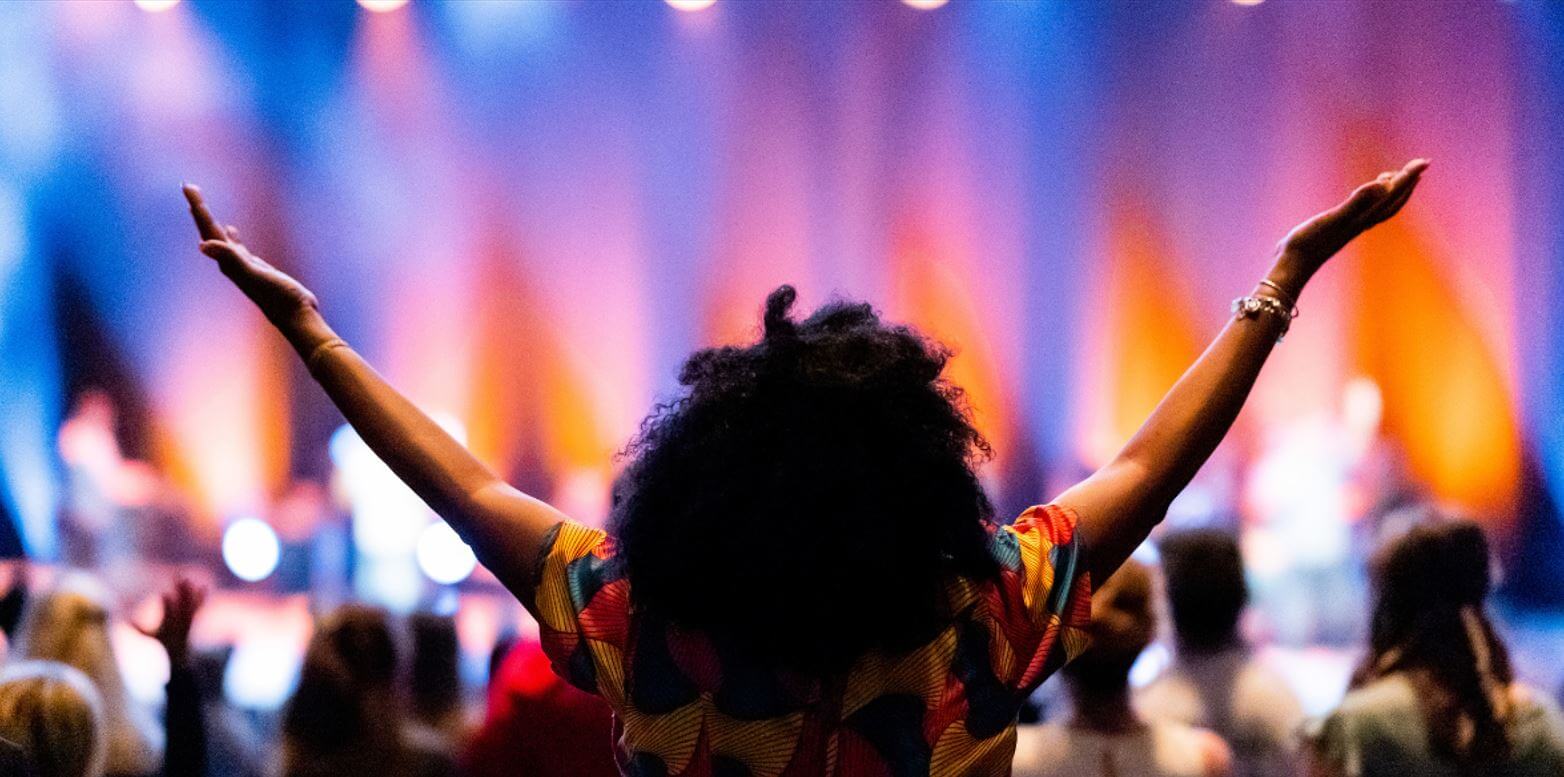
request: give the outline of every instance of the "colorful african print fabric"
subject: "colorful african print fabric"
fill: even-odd
[[[1091,588],[1075,538],[1076,516],[1066,508],[1050,505],[1028,509],[1013,525],[993,529],[991,547],[1002,573],[992,582],[955,578],[946,586],[956,618],[935,640],[904,654],[865,654],[843,678],[804,679],[768,670],[695,634],[631,609],[630,584],[614,561],[613,544],[602,531],[567,522],[559,525],[547,540],[535,597],[544,647],[557,671],[574,685],[604,697],[616,713],[616,747],[621,770],[629,776],[754,777],[1008,775],[1016,740],[1016,717],[1022,703],[1042,681],[1085,648]]]

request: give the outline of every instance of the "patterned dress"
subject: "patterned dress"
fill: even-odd
[[[614,546],[603,532],[566,521],[547,538],[535,592],[543,644],[555,670],[574,685],[605,698],[616,714],[615,743],[621,771],[632,776],[753,777],[1008,775],[1016,741],[1016,717],[1021,704],[1042,681],[1085,648],[1091,588],[1075,538],[1076,516],[1063,506],[1049,505],[1028,509],[1013,525],[992,528],[991,548],[1002,572],[990,582],[953,578],[946,586],[954,621],[929,643],[905,653],[866,653],[844,676],[820,680],[771,671],[704,637],[630,608],[630,583],[614,560]]]

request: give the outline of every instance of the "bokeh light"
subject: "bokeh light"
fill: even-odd
[[[934,10],[947,4],[950,0],[902,0],[905,5],[920,10]]]
[[[680,11],[691,12],[703,10],[709,8],[715,4],[716,0],[664,0],[668,5]]]
[[[408,4],[409,0],[357,0],[359,5],[369,11],[380,13],[394,11]]]
[[[181,0],[134,0],[134,4],[142,10],[155,13],[169,10],[178,4]]]
[[[224,533],[222,543],[222,553],[225,564],[235,576],[248,582],[256,582],[267,578],[277,567],[280,557],[280,545],[277,535],[269,525],[256,518],[246,517],[233,522]]]
[[[476,558],[470,547],[443,521],[436,521],[428,526],[420,535],[416,550],[419,567],[427,577],[436,582],[445,585],[453,585],[467,578],[476,569]]]

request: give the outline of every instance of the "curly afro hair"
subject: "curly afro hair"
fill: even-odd
[[[870,305],[836,300],[799,323],[789,316],[797,292],[782,285],[766,301],[762,339],[751,346],[703,349],[689,358],[680,375],[684,395],[656,408],[625,452],[631,461],[619,484],[611,527],[637,610],[704,633],[781,668],[814,673],[841,671],[870,649],[906,649],[927,641],[950,621],[943,585],[952,576],[987,579],[999,573],[989,549],[993,510],[973,470],[991,451],[970,421],[961,389],[940,377],[951,352],[907,327],[883,323]]]

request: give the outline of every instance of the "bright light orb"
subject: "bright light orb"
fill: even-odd
[[[1232,3],[1243,6],[1255,6],[1261,4],[1265,0],[1232,0]]]
[[[703,10],[709,8],[715,4],[716,0],[664,0],[668,5],[678,10],[688,12],[693,12]]]
[[[225,531],[222,540],[222,554],[226,565],[235,576],[247,582],[256,582],[264,579],[274,572],[280,559],[280,544],[276,534],[269,525],[256,518],[242,518],[233,522]]]
[[[950,0],[902,0],[905,5],[920,10],[934,10],[947,4]]]
[[[431,580],[443,585],[453,585],[465,579],[474,571],[477,562],[473,552],[444,521],[436,521],[423,530],[418,540],[416,554],[419,567]]]
[[[142,10],[155,13],[169,10],[178,4],[181,0],[134,0],[134,4]]]
[[[357,0],[358,4],[365,9],[373,12],[382,13],[396,10],[408,4],[409,0]]]

